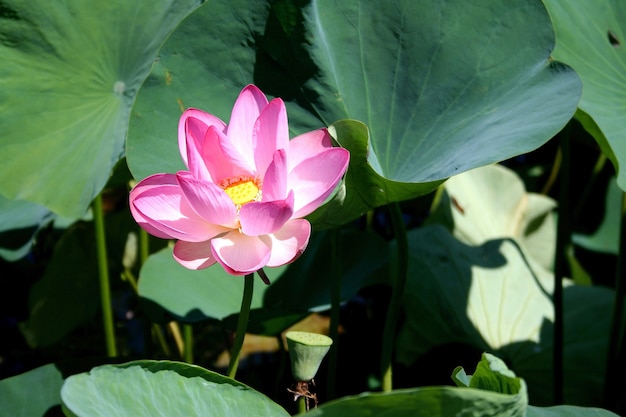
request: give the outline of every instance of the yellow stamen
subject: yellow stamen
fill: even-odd
[[[252,201],[258,201],[260,196],[260,187],[258,181],[252,178],[246,177],[241,177],[237,178],[233,178],[222,181],[220,185],[232,200],[235,205],[241,206]]]

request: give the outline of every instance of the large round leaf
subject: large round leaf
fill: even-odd
[[[440,417],[456,415],[471,416],[497,416],[524,417],[528,401],[525,383],[513,374],[500,359],[490,354],[484,353],[473,376],[467,375],[461,367],[456,368],[452,377],[460,388],[444,387],[433,387],[394,391],[382,394],[363,394],[359,396],[343,398],[323,406],[306,415],[319,416],[408,416],[425,416]]]
[[[93,198],[104,186],[114,165],[123,154],[129,114],[136,93],[149,71],[162,42],[183,17],[199,4],[200,0],[160,0],[148,2],[136,0],[114,0],[103,2],[85,2],[81,0],[46,1],[2,0],[0,5],[0,123],[2,130],[0,149],[3,159],[0,169],[0,193],[12,198],[27,200],[41,204],[64,216],[74,218],[82,216]]]
[[[357,231],[334,231],[327,233],[319,233],[313,236],[306,252],[294,263],[286,271],[266,292],[263,300],[265,308],[281,308],[289,312],[301,312],[328,309],[331,303],[331,290],[334,278],[340,280],[341,302],[348,301],[366,286],[388,282],[387,270],[389,259],[388,244],[376,234]],[[333,275],[339,273],[339,278]]]
[[[346,397],[327,403],[305,414],[299,414],[299,416],[322,417],[368,417],[372,416],[385,417],[444,417],[458,415],[476,417],[481,416],[524,417],[526,395],[507,395],[474,389],[442,386],[412,389],[396,390],[386,393],[367,393],[356,396]]]
[[[172,248],[168,247],[150,256],[143,265],[140,274],[138,292],[149,311],[165,313],[162,308],[181,321],[193,322],[209,318],[221,320],[230,315],[240,311],[244,285],[244,278],[240,276],[234,276],[227,273],[218,265],[202,270],[190,270],[183,267],[173,259]],[[251,308],[257,308],[262,305],[263,295],[268,286],[263,283],[260,278],[255,277],[252,304]],[[284,267],[277,268],[266,268],[265,271],[271,283],[284,271]]]
[[[506,361],[517,374],[526,380],[532,404],[540,405],[551,404],[554,307],[551,300],[553,276],[525,254],[521,246],[512,239],[494,239],[477,246],[469,246],[460,242],[441,226],[430,226],[409,233],[410,255],[408,279],[404,301],[407,318],[400,332],[397,342],[398,360],[409,367],[421,356],[436,347],[457,343],[469,345],[480,350],[493,352]],[[603,288],[567,285],[564,291],[564,396],[567,403],[587,406],[599,404],[601,400],[613,291]]]
[[[547,14],[540,0],[503,2],[427,1],[365,2],[357,1],[305,2],[283,1],[270,3],[216,0],[203,5],[181,24],[161,50],[161,58],[138,97],[129,133],[128,160],[133,174],[140,178],[156,172],[173,172],[183,166],[176,148],[177,121],[183,107],[199,107],[227,121],[233,101],[244,84],[255,83],[270,95],[286,99],[293,133],[348,119],[361,120],[371,129],[367,161],[373,172],[388,180],[385,187],[372,187],[360,198],[372,207],[380,204],[380,194],[411,183],[427,183],[444,179],[474,167],[509,158],[536,148],[553,136],[573,115],[580,95],[580,82],[572,70],[549,59],[555,37]],[[352,164],[355,175],[365,178],[372,173]],[[412,191],[416,195],[432,190],[433,184]],[[344,212],[345,221],[360,213]],[[382,201],[397,201],[392,194]]]
[[[623,126],[624,109],[626,105],[626,87],[624,83],[624,71],[626,67],[626,4],[620,0],[585,0],[573,2],[553,0],[544,0],[554,24],[557,41],[553,56],[573,67],[582,80],[584,87],[579,106],[585,114],[581,114],[581,122],[593,135],[605,152],[612,160],[618,172],[617,182],[621,189],[626,190],[626,172],[622,168],[626,162],[626,137]],[[600,131],[595,128],[596,123]]]
[[[406,309],[412,320],[408,320],[401,333],[399,355],[401,361],[408,364],[432,348],[450,343],[466,343],[478,349],[498,352],[528,384],[531,401],[536,404],[550,404],[554,310],[551,299],[554,278],[549,271],[556,238],[552,214],[554,202],[546,197],[526,192],[522,182],[512,171],[500,166],[489,166],[470,171],[449,180],[445,185],[446,194],[434,216],[450,227],[450,234],[438,226],[410,233],[412,253],[406,297]],[[604,372],[604,363],[613,293],[609,289],[574,286],[568,279],[564,293],[564,342],[565,394],[567,402],[583,405],[599,404]]]
[[[462,242],[471,245],[479,245],[494,239],[511,238],[518,242],[527,254],[547,270],[551,270],[555,254],[556,228],[553,215],[557,203],[552,199],[540,194],[526,192],[522,179],[511,170],[501,165],[493,165],[475,169],[454,177],[447,181],[444,187],[445,193],[435,215],[441,217],[449,217],[454,236]],[[445,216],[440,216],[443,211]]]
[[[139,417],[146,416],[207,416],[226,417],[230,416],[289,417],[288,413],[281,407],[262,394],[241,383],[221,375],[193,365],[173,362],[137,361],[118,366],[106,365],[94,368],[89,372],[71,376],[65,382],[61,391],[61,397],[71,416],[108,417],[115,416],[119,417],[128,416]]]
[[[335,255],[341,258],[341,301],[351,299],[360,289],[370,285],[386,281],[386,276],[379,271],[387,266],[388,259],[387,243],[375,235],[367,233],[350,231],[345,233],[339,232],[333,237],[330,233],[318,233],[313,235],[305,253],[290,266],[264,269],[271,282],[269,286],[256,279],[253,295],[251,316],[248,330],[253,333],[273,335],[280,332],[310,312],[329,308],[331,301],[330,290],[334,272],[332,263],[328,261]],[[180,320],[193,322],[208,319],[225,320],[226,325],[231,325],[233,316],[239,313],[243,291],[243,278],[228,274],[218,265],[199,271],[188,270],[173,260],[171,248],[167,248],[150,256],[141,269],[139,283],[139,293],[147,310],[155,320],[163,320],[173,316]],[[333,254],[333,250],[339,250],[341,255]]]

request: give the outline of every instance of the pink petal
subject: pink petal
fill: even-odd
[[[182,157],[187,166],[188,148],[190,145],[196,147],[202,140],[204,136],[204,133],[209,126],[215,126],[218,131],[224,132],[226,125],[222,120],[215,116],[200,110],[191,108],[184,111],[179,121],[178,130],[179,149]],[[191,130],[193,137],[188,137],[187,119],[192,117],[200,122],[199,124],[194,124]]]
[[[157,237],[165,239],[170,239],[172,236],[151,225],[146,217],[136,209],[134,201],[137,197],[147,190],[156,187],[160,187],[164,185],[176,185],[177,181],[175,175],[171,174],[155,174],[144,179],[137,183],[130,192],[129,197],[129,207],[132,215],[136,222],[145,230],[149,233]]]
[[[251,202],[246,204],[241,207],[239,214],[242,232],[249,236],[265,235],[279,230],[291,217],[293,213],[294,195],[291,191],[285,200],[281,200],[266,202]]]
[[[272,240],[272,247],[270,260],[267,262],[267,266],[272,267],[280,266],[295,261],[304,251],[307,247],[311,231],[311,225],[306,219],[296,219],[288,222],[281,229],[274,233],[269,235]]]
[[[218,234],[223,233],[230,229],[207,222],[194,211],[184,197],[181,189],[178,184],[171,184],[172,175],[168,175],[166,179],[168,183],[160,185],[154,185],[144,188],[132,198],[132,204],[140,219],[148,223],[151,228],[161,232],[155,236],[178,239],[193,242],[205,241]]]
[[[180,240],[175,243],[173,254],[175,260],[188,269],[197,270],[206,268],[216,263],[216,260],[213,256],[210,241],[196,242],[188,242]]]
[[[285,150],[280,149],[274,153],[272,162],[269,166],[263,178],[263,183],[262,187],[263,195],[263,199],[268,201],[281,200],[285,199],[287,195],[288,174],[287,167],[287,158]]]
[[[226,160],[240,171],[245,171],[249,175],[256,176],[257,172],[254,161],[253,154],[253,149],[252,145],[246,145],[242,149],[242,143],[246,143],[249,141],[242,141],[237,137],[234,138],[229,135],[219,135],[219,146],[222,154]]]
[[[258,270],[264,266],[270,258],[271,252],[271,239],[266,236],[248,236],[238,231],[233,231],[223,236],[215,238],[211,240],[212,254],[228,273],[235,275],[243,275],[252,273]]]
[[[183,158],[189,170],[193,176],[207,180],[211,180],[211,175],[204,159],[203,155],[209,147],[206,144],[206,139],[205,139],[208,127],[199,119],[192,117],[186,118],[185,133],[187,146],[186,151],[187,151],[186,158]],[[211,125],[211,129],[215,130],[215,127]]]
[[[326,128],[320,129],[305,133],[294,138],[289,143],[288,155],[289,163],[289,170],[291,170],[298,165],[304,160],[312,157],[332,147],[331,137]]]
[[[254,155],[256,168],[258,173],[263,174],[273,159],[274,151],[281,149],[287,149],[289,142],[289,133],[287,116],[287,112],[284,103],[281,99],[277,98],[271,101],[262,111],[258,118],[254,127],[254,134],[253,143],[255,144]]]
[[[249,166],[254,166],[254,151],[255,145],[253,141],[253,132],[256,121],[262,110],[268,103],[267,99],[260,89],[253,85],[248,85],[242,90],[233,107],[230,120],[227,129],[227,134],[230,140],[242,156],[247,157]]]
[[[182,171],[177,174],[177,179],[184,196],[196,214],[200,216],[208,222],[230,228],[237,228],[236,218],[237,214],[236,208],[229,196],[225,193],[223,189],[213,183],[199,180],[191,176],[189,173]]]
[[[250,168],[247,161],[241,157],[236,149],[234,149],[227,136],[213,127],[210,127],[206,133],[200,162],[206,166],[210,175],[211,180],[217,184],[224,179],[238,176],[247,175],[254,176],[254,167]],[[191,173],[195,172],[190,168]],[[190,166],[193,161],[190,160]],[[196,176],[199,178],[205,178]]]
[[[295,196],[294,211],[292,218],[298,218],[303,217],[317,209],[332,192],[339,182],[348,167],[349,159],[349,152],[343,148],[332,148],[319,153],[311,158],[305,159],[292,170],[289,174],[289,183],[288,188],[293,190]]]

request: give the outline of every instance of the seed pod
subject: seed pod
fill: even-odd
[[[324,357],[330,348],[332,343],[332,339],[324,335],[313,333],[298,331],[291,331],[286,333],[286,337],[290,355],[292,371],[294,377],[296,381],[311,381],[315,376]]]

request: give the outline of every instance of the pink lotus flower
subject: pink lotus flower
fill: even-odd
[[[257,87],[249,85],[243,89],[234,105],[229,125],[212,115],[196,109],[188,109],[182,115],[179,124],[179,149],[188,170],[172,174],[155,174],[139,182],[130,193],[130,207],[135,220],[149,233],[160,238],[175,239],[174,256],[179,263],[190,269],[206,268],[217,262],[230,274],[241,275],[252,273],[265,266],[274,267],[292,262],[306,249],[311,231],[310,223],[302,218],[317,209],[336,187],[348,167],[349,155],[348,150],[333,147],[327,129],[314,130],[289,140],[286,107],[279,97],[269,102]]]

